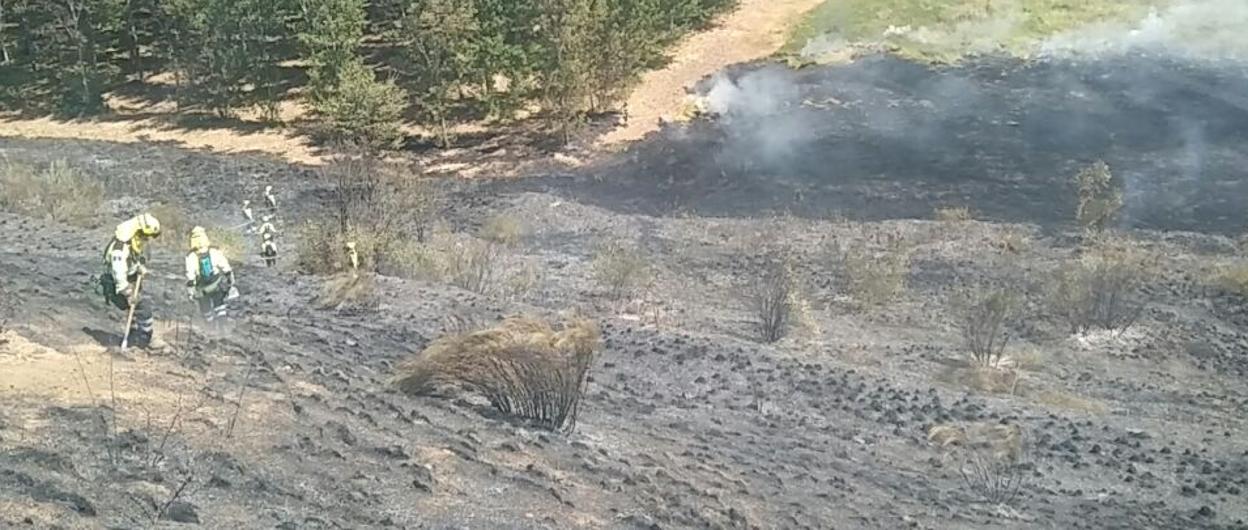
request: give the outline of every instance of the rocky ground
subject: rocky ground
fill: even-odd
[[[189,525],[220,528],[1248,528],[1248,452],[1243,415],[1248,411],[1246,302],[1206,286],[1203,272],[1238,255],[1229,205],[1243,202],[1229,127],[1233,108],[1201,114],[1207,158],[1198,175],[1210,188],[1178,196],[1189,208],[1181,215],[1152,215],[1132,200],[1133,238],[1160,260],[1162,275],[1147,288],[1149,306],[1127,333],[1072,336],[1039,302],[1039,285],[1078,243],[1067,222],[1070,196],[1056,184],[1088,154],[1090,138],[1122,138],[1160,120],[1085,119],[1087,138],[1046,144],[983,130],[986,122],[1018,120],[1001,131],[1042,131],[1051,120],[945,108],[939,100],[908,96],[925,79],[961,78],[949,97],[974,89],[985,98],[1083,116],[1077,102],[1105,98],[1043,90],[1042,79],[1062,77],[1059,67],[1038,65],[934,72],[884,61],[799,74],[798,93],[842,120],[826,122],[813,113],[815,141],[764,147],[787,155],[717,173],[708,168],[731,150],[732,118],[652,136],[614,164],[568,177],[454,185],[444,214],[452,231],[469,234],[491,215],[518,219],[527,230],[509,254],[541,271],[535,287],[506,297],[484,297],[437,282],[382,277],[377,311],[319,310],[313,302],[324,280],[246,258],[238,274],[244,295],[232,324],[206,328],[180,298],[179,251],[157,247],[151,290],[172,348],[162,354],[111,351],[122,315],[105,309],[87,285],[108,227],[84,229],[0,213],[0,285],[16,307],[0,351],[0,527],[125,528]],[[411,398],[388,386],[394,364],[440,335],[449,315],[487,319],[525,311],[549,316],[575,307],[599,320],[605,335],[577,428],[570,435],[549,434],[497,416],[474,399]],[[3,158],[38,162],[60,158],[116,184],[108,222],[158,196],[188,204],[194,219],[221,226],[235,222],[234,204],[270,182],[282,192],[286,228],[295,226],[324,191],[312,171],[257,157],[212,155],[163,145],[0,139]],[[968,286],[1007,281],[1033,295],[1009,352],[1020,359],[1021,381],[1010,394],[977,391],[959,371],[963,353],[953,301]],[[1025,481],[1009,504],[984,503],[927,435],[932,425],[1016,424],[1025,435]],[[810,302],[810,327],[774,345],[755,341],[743,291],[761,275],[763,252],[790,254]],[[846,294],[831,242],[867,244],[897,240],[912,253],[904,294],[883,307],[862,309]],[[619,239],[643,251],[656,271],[654,284],[626,302],[608,302],[590,272],[595,247]],[[860,128],[888,107],[904,118],[926,110],[956,114],[918,137],[951,145],[867,138]],[[1110,163],[1146,160],[1170,168],[1182,133],[1157,132],[1153,143],[1111,142]],[[991,221],[929,221],[934,207],[967,206]],[[1017,72],[1032,72],[1040,103],[1027,103]],[[803,93],[825,83],[839,88],[835,103]],[[1232,90],[1188,87],[1187,93],[1233,98]],[[1089,75],[1084,85],[1112,87],[1104,75]],[[846,176],[808,185],[820,171]],[[787,203],[800,216],[770,216]],[[814,213],[819,203],[849,219]],[[849,163],[838,158],[872,142]]]

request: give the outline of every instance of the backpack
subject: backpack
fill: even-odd
[[[199,274],[201,281],[207,283],[213,281],[215,274],[215,270],[211,256],[211,252],[206,252],[199,256]]]

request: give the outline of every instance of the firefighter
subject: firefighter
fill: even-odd
[[[193,300],[197,301],[202,315],[209,321],[227,316],[228,308],[227,300],[235,296],[236,292],[233,271],[228,260],[220,250],[212,246],[204,228],[198,226],[192,229],[190,236],[190,251],[185,258],[187,295]]]
[[[139,291],[142,277],[147,274],[145,249],[147,242],[162,234],[159,220],[149,213],[143,213],[121,223],[115,228],[114,236],[105,248],[104,255],[105,272],[99,276],[101,290],[107,302],[117,308],[129,312],[133,307],[133,321],[125,332],[130,344],[143,348],[160,348],[164,344],[155,342],[154,331],[154,309],[150,300],[142,297]]]

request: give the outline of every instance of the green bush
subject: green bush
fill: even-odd
[[[312,102],[314,110],[324,121],[323,126],[331,139],[368,147],[385,149],[397,147],[403,139],[402,117],[406,102],[406,93],[392,81],[379,81],[374,71],[357,59],[341,66],[335,84]]]

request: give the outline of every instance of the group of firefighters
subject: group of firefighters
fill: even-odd
[[[161,349],[165,345],[154,334],[154,312],[150,298],[143,297],[141,292],[143,279],[148,273],[146,248],[150,241],[161,236],[160,221],[150,213],[143,213],[118,224],[104,252],[105,270],[99,277],[99,288],[109,304],[127,312],[128,317],[122,346],[133,345],[140,348]],[[189,250],[185,257],[185,285],[188,298],[197,302],[200,312],[206,320],[211,321],[227,317],[228,301],[238,296],[233,269],[224,253],[213,245],[205,229],[197,225],[189,233]],[[261,254],[267,266],[272,267],[277,260],[276,231],[272,213],[262,215],[262,224],[255,228],[249,201],[244,201],[243,212],[248,232],[259,233],[262,239]],[[264,198],[269,211],[275,212],[277,205],[271,186],[265,188]]]

